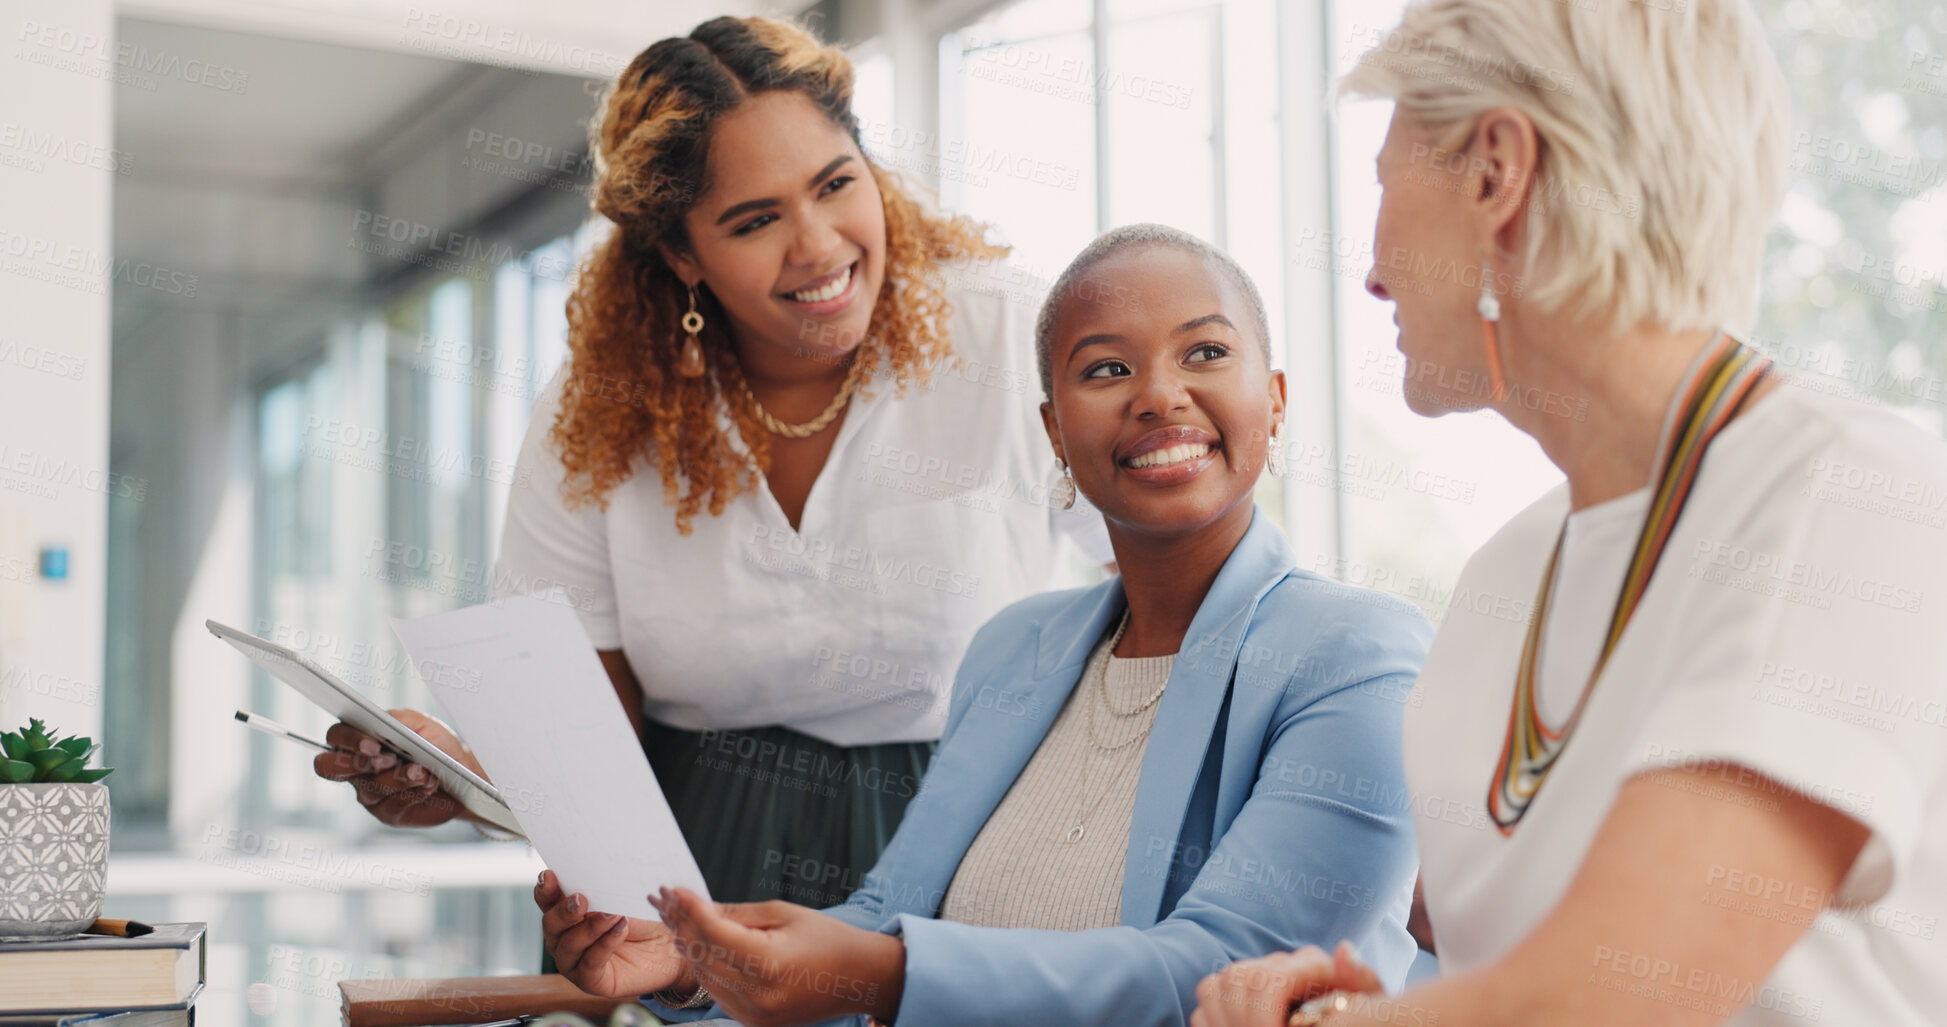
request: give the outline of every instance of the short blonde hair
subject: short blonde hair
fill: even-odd
[[[1394,100],[1400,114],[1458,144],[1484,112],[1501,106],[1520,110],[1532,120],[1538,139],[1521,294],[1541,309],[1599,321],[1620,332],[1644,323],[1671,330],[1747,327],[1755,311],[1764,240],[1785,188],[1790,111],[1786,82],[1748,0],[1424,0],[1408,5],[1397,28],[1371,34],[1367,50],[1341,84],[1341,93]]]

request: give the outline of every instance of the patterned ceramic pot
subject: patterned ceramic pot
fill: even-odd
[[[109,836],[109,795],[105,784],[38,783],[34,784],[0,784],[0,940],[55,939],[76,936],[99,916],[103,897]]]

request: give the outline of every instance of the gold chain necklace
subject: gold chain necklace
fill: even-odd
[[[1133,709],[1125,711],[1116,709],[1110,698],[1107,685],[1107,668],[1096,679],[1096,690],[1100,707],[1116,717],[1127,719],[1142,714],[1159,701],[1168,683],[1167,679],[1149,696]],[[1105,743],[1096,729],[1096,704],[1088,704],[1085,719],[1088,737],[1092,745],[1104,753],[1113,753],[1147,737],[1154,719],[1136,736],[1113,745]],[[1111,664],[1116,658],[1113,651],[1128,626],[1129,620],[1127,614],[1109,644],[1108,660]]]
[[[841,387],[821,413],[811,420],[800,424],[791,424],[781,421],[765,409],[749,386],[747,378],[739,374],[739,381],[744,397],[758,421],[770,432],[787,438],[802,439],[815,434],[829,426],[849,402],[859,382],[863,361],[855,356],[851,367]]]
[[[1107,796],[1108,787],[1090,799],[1090,781],[1094,755],[1084,754],[1081,795],[1082,809],[1063,836],[1063,841],[1068,844],[1078,843],[1085,836],[1087,824]],[[1153,718],[1137,733],[1130,738],[1114,745],[1105,744],[1096,732],[1094,703],[1089,703],[1084,713],[1085,728],[1091,749],[1113,758],[1150,735],[1153,728]],[[1113,662],[1114,652],[1130,621],[1126,610],[1125,616],[1108,643],[1105,661]],[[1106,683],[1107,669],[1105,665],[1096,682],[1102,706],[1112,713],[1118,713],[1109,702]],[[1147,711],[1160,698],[1164,688],[1160,687],[1153,695],[1127,717]],[[1119,761],[1126,761],[1128,757],[1122,756]],[[1081,701],[1088,702],[1083,695]]]

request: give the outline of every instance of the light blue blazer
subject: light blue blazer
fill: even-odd
[[[1401,718],[1433,631],[1410,604],[1298,570],[1281,532],[1258,511],[1198,610],[1175,661],[1144,753],[1123,874],[1120,926],[1079,932],[985,928],[934,919],[962,857],[1044,738],[1079,679],[1088,656],[1126,607],[1119,576],[1090,588],[1037,595],[1011,605],[979,629],[959,667],[941,745],[890,844],[858,893],[827,913],[857,926],[904,936],[907,972],[897,1024],[919,1027],[966,1024],[1182,1025],[1190,1019],[1197,981],[1235,960],[1350,938],[1392,991],[1399,991],[1416,948],[1406,930],[1417,863],[1401,755]]]

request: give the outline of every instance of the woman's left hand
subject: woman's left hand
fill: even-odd
[[[718,905],[685,890],[665,890],[650,899],[675,935],[676,949],[697,972],[701,982],[730,1016],[751,1027],[809,1023],[846,1015],[867,1014],[889,1023],[896,1013],[903,990],[905,951],[902,939],[855,927],[813,909],[782,901]]]

